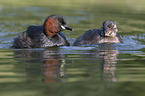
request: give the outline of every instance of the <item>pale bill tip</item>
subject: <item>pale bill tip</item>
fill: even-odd
[[[62,30],[63,29],[67,29],[65,27],[61,25]]]

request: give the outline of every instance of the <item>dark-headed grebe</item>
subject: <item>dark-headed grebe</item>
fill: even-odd
[[[45,47],[62,46],[64,46],[62,45],[68,46],[70,45],[68,41],[67,41],[65,37],[60,31],[63,31],[65,29],[73,31],[73,29],[66,25],[66,21],[65,20],[62,16],[56,15],[52,15],[47,18],[46,19],[44,22],[43,26],[29,26],[27,30],[21,34],[16,38],[14,40],[13,44],[13,48],[28,48]]]

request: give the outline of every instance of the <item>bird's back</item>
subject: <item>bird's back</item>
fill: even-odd
[[[90,30],[89,30],[81,36],[77,38],[77,39],[74,43],[73,45],[76,46],[88,44],[91,44],[98,43],[99,40],[101,36],[101,30],[99,29],[92,29]]]
[[[68,46],[69,44],[64,35],[60,32],[58,32],[58,34],[56,36],[50,37],[45,34],[43,30],[43,26],[32,26],[28,27],[27,31],[26,31],[21,34],[14,40],[13,47],[16,48],[28,48],[43,47],[47,47],[60,46],[64,45]]]
[[[89,30],[81,36],[77,38],[77,39],[74,43],[74,44],[72,45],[77,46],[88,44],[92,44],[105,43],[118,43],[122,42],[122,41],[119,35],[118,34],[114,37],[106,37],[103,32],[102,29],[92,29],[90,30]]]

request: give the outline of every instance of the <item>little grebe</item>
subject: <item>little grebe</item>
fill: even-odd
[[[67,41],[65,37],[60,31],[63,31],[65,29],[73,31],[73,29],[66,25],[66,21],[65,20],[62,16],[56,15],[52,15],[48,17],[44,22],[43,26],[29,26],[27,30],[28,31],[26,31],[21,34],[16,38],[14,40],[13,44],[13,48],[28,48],[45,47],[62,46],[64,46],[62,45],[68,46],[70,45],[68,41]]]
[[[121,38],[118,34],[118,32],[117,34],[118,30],[115,22],[111,20],[106,20],[108,21],[104,21],[102,25],[102,29],[93,29],[89,30],[81,36],[77,38],[77,39],[74,43],[73,45],[75,46],[79,46],[87,44],[91,44],[106,43],[118,43],[122,42]]]

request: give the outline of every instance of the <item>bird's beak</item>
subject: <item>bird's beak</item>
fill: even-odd
[[[112,33],[112,29],[111,31],[108,27],[105,31],[105,36],[111,36]]]
[[[71,28],[67,25],[61,25],[61,27],[64,31],[65,29],[68,30],[73,31],[75,30]]]
[[[105,36],[109,36],[112,37],[116,36],[118,29],[109,29],[109,28],[105,30]]]

